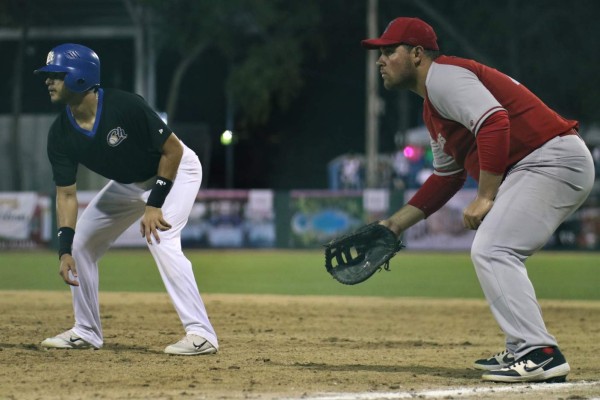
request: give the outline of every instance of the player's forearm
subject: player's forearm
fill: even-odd
[[[391,230],[398,236],[407,229],[420,221],[425,218],[425,213],[421,210],[411,205],[407,204],[387,219],[380,222]]]
[[[57,227],[68,227],[74,229],[77,221],[78,203],[76,192],[76,186],[74,185],[64,187],[57,187],[56,203],[57,217]]]
[[[170,180],[174,180],[183,154],[183,146],[177,137],[172,133],[164,144],[162,150],[162,154],[159,163],[157,174],[158,176],[166,178]]]
[[[479,180],[477,196],[482,199],[490,200],[494,200],[497,194],[499,187],[502,183],[503,175],[489,172],[481,170]]]
[[[151,191],[146,203],[147,207],[154,208],[161,208],[163,205],[173,185],[183,154],[183,145],[175,135],[172,133],[162,146],[162,152],[158,167],[156,181]],[[154,209],[155,218],[160,218]],[[145,234],[149,239],[149,232]]]

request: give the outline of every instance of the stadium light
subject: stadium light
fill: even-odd
[[[230,146],[233,142],[233,140],[234,136],[232,131],[230,130],[225,130],[221,135],[220,140],[222,145],[226,146]]]

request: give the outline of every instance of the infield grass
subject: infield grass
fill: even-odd
[[[187,249],[186,254],[193,264],[197,282],[202,293],[275,294],[304,295],[341,295],[403,297],[483,298],[476,276],[467,253],[403,252],[391,260],[391,272],[381,271],[364,283],[353,286],[344,286],[333,280],[325,271],[323,256],[320,251],[266,250],[197,250]],[[589,252],[540,252],[528,261],[528,271],[539,298],[555,299],[600,300],[600,254]],[[68,290],[58,275],[58,261],[54,251],[2,251],[0,255],[0,290]],[[147,250],[110,250],[100,263],[100,290],[107,291],[153,292],[165,290],[152,258]]]

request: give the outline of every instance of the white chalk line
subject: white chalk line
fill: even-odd
[[[311,395],[305,395],[295,398],[281,398],[278,400],[391,400],[421,398],[437,398],[456,397],[463,398],[485,394],[508,393],[539,392],[548,391],[560,391],[581,388],[588,386],[600,386],[600,381],[580,381],[575,382],[544,384],[512,384],[508,386],[465,387],[459,388],[418,391],[394,392],[333,393],[326,393]],[[586,398],[589,400],[600,400],[600,397]]]

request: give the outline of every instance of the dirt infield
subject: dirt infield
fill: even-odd
[[[545,385],[542,393],[527,385],[497,385],[481,382],[479,372],[469,367],[473,360],[502,349],[503,340],[484,301],[339,297],[320,297],[204,295],[209,314],[220,338],[220,351],[217,355],[188,357],[165,355],[162,351],[166,345],[178,340],[183,332],[166,294],[100,293],[106,345],[101,350],[47,351],[40,348],[40,341],[70,327],[72,323],[70,293],[65,292],[0,292],[0,399],[230,399],[317,398],[324,393],[367,393],[374,399],[381,393],[396,393],[396,398],[407,396],[435,398],[435,394],[424,391],[441,390],[440,398],[456,398],[467,392],[469,398],[509,398],[580,399],[600,397],[600,302],[542,302],[548,328],[556,335],[572,368],[569,379],[575,386]],[[459,395],[448,395],[450,389],[458,389]]]

